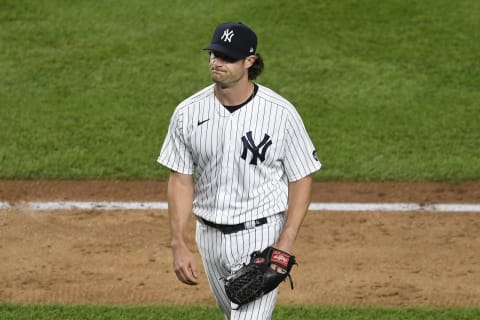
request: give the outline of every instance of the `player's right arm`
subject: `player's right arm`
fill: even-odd
[[[173,265],[177,278],[182,282],[189,285],[194,285],[198,284],[198,270],[193,253],[188,247],[185,238],[188,226],[189,219],[192,215],[192,207],[194,191],[194,183],[192,175],[179,173],[172,170],[169,177],[167,194],[171,236],[171,243],[173,255]]]

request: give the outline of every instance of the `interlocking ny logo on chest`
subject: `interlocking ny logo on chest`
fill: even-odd
[[[251,159],[249,163],[256,166],[259,159],[262,163],[265,159],[265,156],[268,149],[272,144],[272,142],[269,135],[265,134],[263,140],[257,145],[254,140],[252,136],[252,131],[248,131],[241,139],[243,144],[243,150],[241,156],[242,159],[247,160],[248,151],[250,151],[252,155]]]

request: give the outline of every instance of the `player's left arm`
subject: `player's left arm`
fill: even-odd
[[[291,254],[293,253],[293,247],[299,231],[307,212],[311,200],[312,182],[311,174],[305,177],[293,182],[289,182],[288,189],[289,190],[288,197],[288,208],[286,214],[286,220],[283,229],[277,242],[273,246],[278,249],[285,251]]]

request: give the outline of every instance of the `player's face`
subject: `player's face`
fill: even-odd
[[[210,60],[209,62],[211,77],[214,82],[221,85],[225,87],[229,87],[239,82],[243,79],[248,79],[248,68],[252,64],[246,63],[246,59],[236,60],[222,54],[214,51],[210,51]]]

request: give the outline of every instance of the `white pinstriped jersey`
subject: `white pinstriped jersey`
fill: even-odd
[[[195,185],[193,211],[196,215],[218,224],[236,224],[269,216],[287,209],[288,189],[288,182],[298,180],[321,168],[312,142],[298,113],[292,104],[272,90],[260,85],[256,94],[248,103],[232,113],[223,106],[215,96],[213,84],[182,101],[177,107],[172,117],[167,135],[157,161],[171,170],[185,174],[195,174]]]

